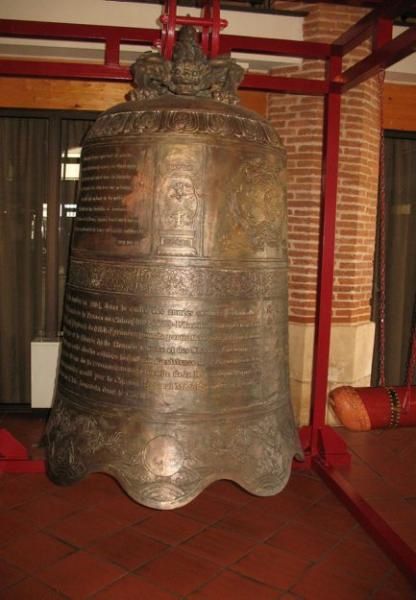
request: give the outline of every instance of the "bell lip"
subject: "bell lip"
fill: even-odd
[[[248,481],[230,472],[217,473],[198,481],[192,489],[181,495],[180,490],[177,486],[178,495],[175,499],[163,501],[157,500],[152,501],[150,496],[143,496],[146,490],[169,487],[174,491],[176,486],[168,482],[152,483],[147,486],[141,486],[138,493],[134,486],[115,469],[102,467],[91,468],[76,478],[62,478],[51,470],[48,463],[47,475],[54,484],[64,487],[78,483],[95,473],[105,474],[112,477],[126,494],[135,502],[146,507],[157,510],[171,510],[183,507],[194,500],[212,484],[218,481],[228,481],[236,485],[254,497],[266,497],[273,496],[281,492],[287,484],[292,472],[291,459],[299,459],[299,452],[296,448],[288,456],[288,466],[283,477],[276,476],[276,485],[261,485],[262,478],[257,481]],[[269,483],[273,478],[273,473],[266,477]]]

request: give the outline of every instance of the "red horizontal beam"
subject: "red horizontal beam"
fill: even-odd
[[[0,35],[8,37],[22,37],[42,39],[54,39],[88,41],[96,41],[119,40],[119,42],[143,44],[143,43],[152,44],[160,37],[160,29],[147,29],[89,25],[47,22],[27,21],[0,19]],[[220,52],[238,51],[319,59],[325,59],[330,56],[331,48],[330,44],[289,40],[280,40],[272,38],[259,38],[244,36],[222,35],[220,39]]]
[[[176,25],[192,25],[198,27],[209,27],[213,25],[213,18],[193,17],[188,15],[186,16],[176,16]],[[169,15],[165,14],[160,17],[160,22],[164,24],[168,23],[168,16]],[[228,26],[228,21],[224,19],[220,19],[219,23],[221,28]]]
[[[0,60],[0,74],[14,76],[40,77],[84,79],[118,81],[130,82],[132,78],[129,69],[116,65],[103,65],[79,63],[40,61]],[[326,93],[328,87],[325,81],[279,77],[268,75],[247,74],[244,78],[240,88],[259,91],[280,92],[299,94],[322,95]]]
[[[221,35],[220,40],[220,53],[226,53],[232,51],[249,52],[265,54],[270,54],[278,56],[289,56],[303,58],[317,59],[326,60],[331,54],[331,45],[326,43],[308,42],[292,40],[285,40],[270,38],[258,38],[247,36]]]
[[[251,74],[247,74],[240,85],[240,89],[247,89],[270,92],[276,92],[306,95],[313,95],[317,96],[327,94],[328,88],[326,81],[320,80],[297,78],[282,77],[269,75]]]
[[[381,69],[385,69],[413,53],[416,49],[416,28],[412,27],[378,49],[377,49],[370,55],[360,61],[353,66],[341,74],[341,84],[332,84],[343,93],[365,80],[374,75]]]
[[[341,56],[346,54],[370,37],[376,20],[375,11],[366,15],[340,36],[334,41],[334,46],[339,47],[339,51]]]
[[[121,42],[136,43],[143,43],[152,44],[160,35],[160,29],[151,29],[131,27],[121,27],[79,24],[1,19],[0,20],[0,35],[7,37],[46,39],[77,40],[78,41],[104,41],[108,39],[117,39]]]

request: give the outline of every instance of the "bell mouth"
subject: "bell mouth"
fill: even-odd
[[[205,415],[203,422],[195,415],[186,417],[176,414],[146,413],[134,407],[119,409],[113,407],[89,408],[73,402],[60,392],[47,427],[48,474],[55,483],[66,485],[79,481],[92,472],[106,473],[116,479],[131,498],[143,505],[158,509],[173,509],[187,504],[214,481],[225,479],[232,481],[253,495],[268,496],[281,492],[290,477],[293,457],[299,455],[300,448],[295,427],[291,423],[291,410],[286,401],[277,401],[265,411],[260,408],[253,414],[246,410],[225,415]]]

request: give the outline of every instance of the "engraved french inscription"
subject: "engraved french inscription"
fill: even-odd
[[[103,397],[109,402],[137,403],[139,398],[143,406],[158,406],[160,410],[189,410],[189,396],[195,397],[192,408],[206,409],[214,402],[218,404],[218,410],[261,402],[263,397],[268,398],[276,392],[276,381],[266,376],[266,369],[283,354],[286,342],[282,307],[273,300],[224,298],[208,303],[200,299],[169,300],[158,297],[142,299],[132,296],[120,294],[109,296],[68,286],[64,322],[64,340],[61,358],[60,385],[81,396],[86,393]]]
[[[73,249],[86,249],[98,251],[110,250],[118,254],[149,254],[151,242],[151,224],[153,189],[152,161],[146,148],[129,145],[108,145],[105,147],[89,146],[84,150],[78,209],[74,227]]]

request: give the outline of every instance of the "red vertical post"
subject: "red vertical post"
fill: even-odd
[[[327,66],[327,80],[329,84],[329,91],[325,97],[322,165],[322,182],[317,290],[317,303],[315,325],[314,352],[312,378],[311,403],[311,416],[310,447],[312,456],[318,454],[319,431],[325,424],[330,339],[331,327],[335,240],[337,183],[338,173],[340,134],[341,94],[331,89],[331,84],[342,72],[342,56],[332,55],[329,60]]]
[[[377,22],[375,29],[373,33],[372,46],[373,51],[380,48],[392,40],[393,28],[393,24],[391,19],[380,18]]]
[[[104,61],[106,65],[112,65],[119,66],[120,62],[120,39],[116,33],[113,33],[106,38],[105,45],[105,57]]]

